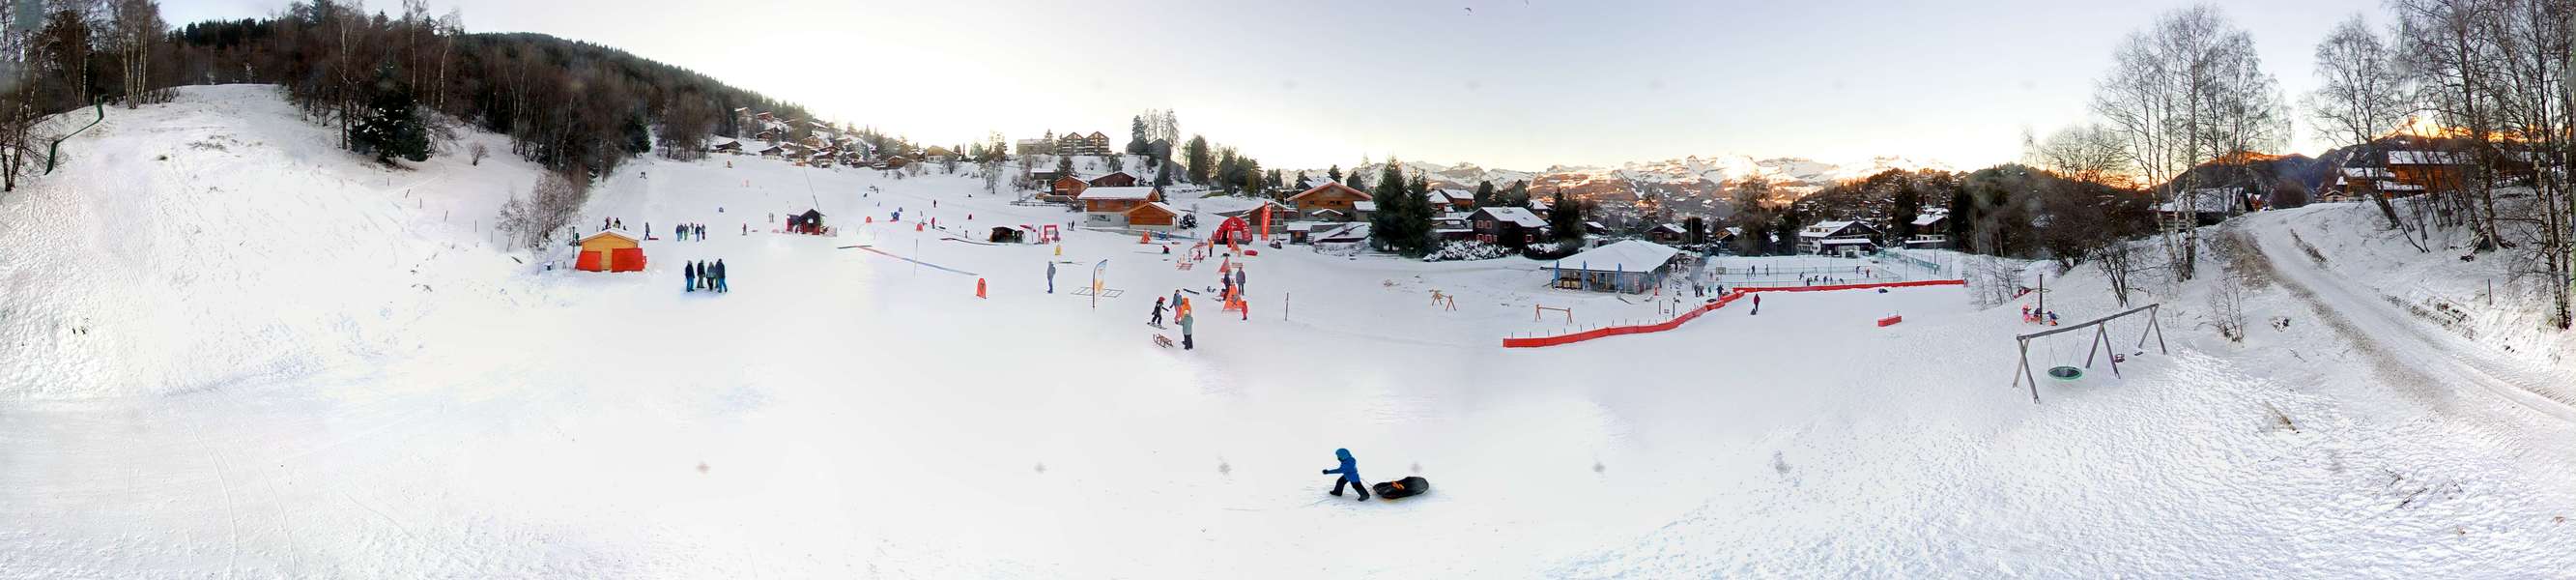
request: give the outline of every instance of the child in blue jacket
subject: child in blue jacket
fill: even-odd
[[[1330,494],[1336,496],[1341,496],[1343,487],[1347,485],[1357,492],[1357,500],[1364,501],[1370,499],[1367,485],[1361,480],[1356,468],[1355,460],[1347,449],[1337,449],[1335,453],[1339,461],[1339,467],[1321,471],[1325,474],[1340,474]]]

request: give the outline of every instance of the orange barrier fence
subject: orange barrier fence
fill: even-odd
[[[1965,280],[1929,280],[1907,282],[1764,288],[1742,288],[1733,290],[1698,308],[1690,309],[1670,320],[1656,324],[1602,327],[1564,335],[1543,337],[1507,338],[1501,340],[1504,348],[1532,348],[1569,344],[1613,336],[1669,331],[1707,312],[1717,310],[1753,292],[1797,292],[1941,286],[1965,286]]]

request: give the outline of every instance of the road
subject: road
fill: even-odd
[[[2489,346],[2471,341],[2412,318],[2378,293],[2326,267],[2300,249],[2292,231],[2285,228],[2267,228],[2263,231],[2244,233],[2253,248],[2270,264],[2278,281],[2299,298],[2309,302],[2315,312],[2367,350],[2373,351],[2395,366],[2411,370],[2419,378],[2387,377],[2393,382],[2431,388],[2450,387],[2476,391],[2515,402],[2536,412],[2576,423],[2576,379],[2530,362],[2513,360]]]

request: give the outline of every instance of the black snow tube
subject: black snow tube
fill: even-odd
[[[1399,480],[1377,483],[1372,485],[1372,490],[1383,499],[1395,499],[1419,495],[1430,490],[1426,479],[1418,476],[1410,476]]]

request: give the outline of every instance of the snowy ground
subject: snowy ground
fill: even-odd
[[[547,271],[515,261],[476,224],[535,174],[505,157],[472,168],[449,156],[397,173],[350,161],[262,86],[182,90],[179,103],[122,113],[67,146],[77,155],[65,170],[0,202],[0,485],[0,576],[15,577],[958,577],[1424,576],[1443,577],[1966,576],[2532,577],[2576,570],[2576,424],[2549,401],[2444,381],[2458,368],[2562,369],[2478,352],[2447,368],[2425,350],[2490,346],[2351,338],[2408,327],[2405,317],[2317,323],[2326,311],[2358,318],[2332,266],[2292,270],[2265,227],[2309,213],[2239,219],[2256,251],[2234,265],[2263,273],[2248,310],[2293,321],[2230,344],[2206,329],[2205,286],[2174,286],[2163,325],[2172,348],[2078,382],[2041,385],[2042,405],[2008,385],[2020,323],[2010,306],[1980,311],[1959,288],[1767,295],[1759,317],[1731,306],[1671,332],[1528,350],[1498,348],[1499,337],[1564,327],[1532,320],[1532,304],[1573,306],[1581,325],[1657,317],[1650,301],[1545,289],[1539,264],[1521,259],[1430,264],[1266,249],[1248,262],[1253,313],[1242,321],[1199,294],[1198,351],[1154,348],[1144,322],[1154,296],[1214,285],[1212,267],[1179,270],[1156,248],[1118,234],[1074,232],[1063,246],[989,246],[884,221],[897,208],[956,230],[1075,221],[1077,214],[1007,204],[970,177],[796,168],[759,158],[639,162],[606,181],[583,221],[653,222],[652,270],[629,275]],[[1434,482],[1430,496],[1367,504],[1322,495],[1335,447],[1352,448],[1371,481],[1421,474]],[[2052,307],[2074,321],[2114,310],[2095,273],[2080,269],[2053,285]],[[680,264],[721,257],[732,271],[732,294],[681,293]],[[843,230],[834,238],[765,233],[770,216],[818,206]],[[2035,345],[2041,364],[2082,364],[2080,337]],[[1116,299],[1070,296],[1102,259]],[[674,222],[708,223],[711,241],[670,240]],[[1431,290],[1457,296],[1458,311],[1430,306]],[[1060,260],[1056,294],[1045,293],[1046,262]]]

